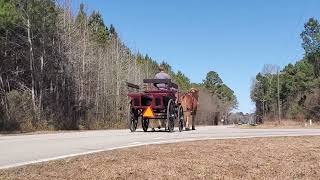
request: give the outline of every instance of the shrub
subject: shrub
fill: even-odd
[[[308,118],[312,118],[316,120],[320,120],[320,89],[314,89],[312,93],[308,94],[306,98],[305,104],[304,104],[306,109],[308,113]]]
[[[289,119],[297,119],[301,120],[302,116],[303,116],[303,112],[304,112],[302,107],[297,104],[299,103],[293,102],[293,104],[289,107],[288,114]]]
[[[21,92],[16,90],[14,90],[6,94],[9,103],[8,114],[9,116],[4,125],[4,130],[11,131],[17,130],[22,131],[26,131],[26,132],[35,130],[32,119],[33,119],[32,101],[30,92],[25,91]]]

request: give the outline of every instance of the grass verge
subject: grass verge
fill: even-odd
[[[276,128],[289,129],[293,129],[308,128],[308,129],[312,128],[316,128],[316,129],[320,128],[320,122],[314,121],[310,124],[310,121],[301,121],[288,119],[284,119],[279,122],[278,120],[267,120],[262,124],[254,125],[249,125],[245,124],[241,125],[236,125],[236,127],[241,128],[258,128],[263,129]]]
[[[319,179],[320,175],[320,136],[314,136],[312,137],[288,137],[218,140],[186,142],[174,144],[154,145],[110,151],[43,163],[4,170],[0,170],[0,179]]]

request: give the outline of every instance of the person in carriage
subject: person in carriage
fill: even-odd
[[[165,69],[163,65],[159,65],[158,70],[159,68],[159,72],[155,75],[154,79],[171,79],[170,75],[165,72]],[[162,124],[164,123],[159,120],[157,120],[150,123],[150,125],[152,129],[152,131],[155,131],[155,128],[161,129]],[[155,87],[160,90],[166,90],[168,89],[167,84],[154,84]]]
[[[159,72],[155,75],[154,79],[171,79],[170,75],[165,72],[165,69],[163,65],[159,65]],[[165,84],[154,84],[154,86],[160,90],[165,90],[167,89],[167,85]]]

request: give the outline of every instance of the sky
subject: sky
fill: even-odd
[[[192,82],[202,82],[208,72],[212,70],[218,72],[223,81],[235,92],[239,102],[239,107],[237,111],[248,112],[254,112],[254,105],[250,98],[250,87],[255,75],[262,70],[264,64],[273,64],[282,67],[289,63],[293,63],[302,58],[304,53],[301,44],[300,34],[306,21],[311,17],[320,18],[320,0],[314,0],[225,0],[118,0],[72,0],[73,9],[78,12],[80,2],[86,4],[87,13],[97,9],[103,16],[106,25],[113,24],[121,38],[133,51],[147,54],[159,62],[165,61],[172,65],[175,71],[180,70],[189,77]]]

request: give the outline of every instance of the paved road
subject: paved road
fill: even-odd
[[[57,159],[98,152],[102,151],[136,146],[148,144],[175,143],[174,142],[208,139],[217,139],[240,138],[259,137],[282,136],[293,136],[316,135],[320,135],[320,129],[243,129],[221,126],[217,126],[215,127],[198,127],[197,131],[176,132],[172,133],[164,132],[149,132],[145,133],[141,131],[131,133],[127,130],[86,131],[82,132],[47,134],[8,136],[0,136],[0,169],[24,165],[34,163]]]

